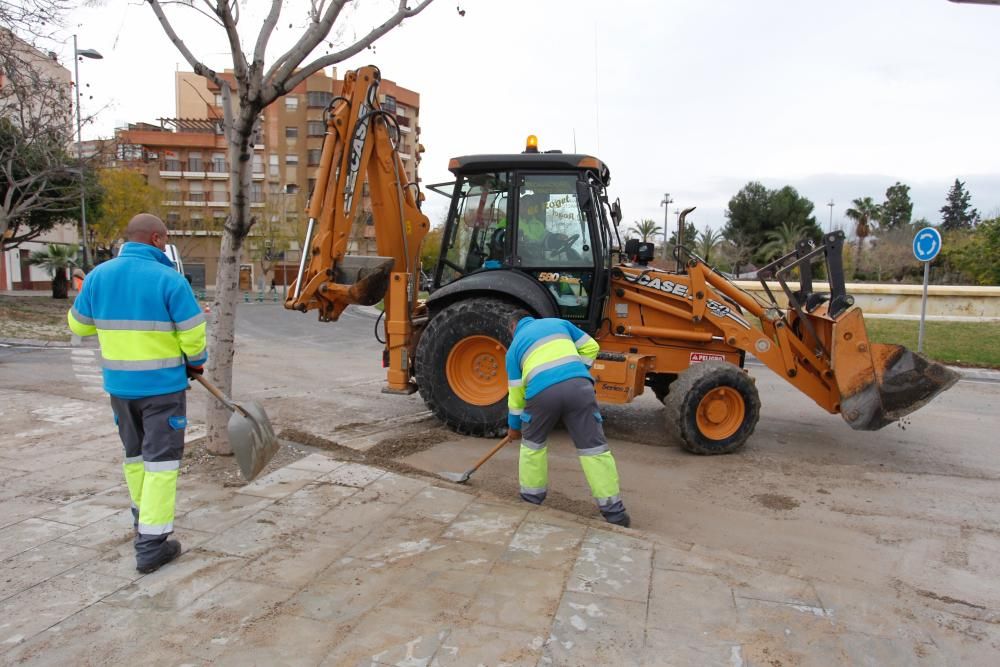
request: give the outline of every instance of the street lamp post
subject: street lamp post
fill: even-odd
[[[830,209],[830,217],[828,233],[832,233],[832,219],[834,203],[832,199],[826,204]]]
[[[669,193],[665,193],[663,199],[659,204],[665,208],[665,213],[663,231],[663,259],[668,260],[667,245],[669,236],[668,232],[669,220],[669,206],[674,200],[670,197]]]
[[[74,84],[76,96],[76,109],[78,156],[81,182],[80,187],[80,192],[83,256],[84,271],[91,267],[88,239],[88,231],[86,219],[85,186],[85,176],[83,168],[82,143],[82,126],[80,104],[80,88],[78,64],[81,57],[96,59],[104,58],[100,53],[92,49],[77,49],[77,37],[74,33],[73,37],[74,59]]]

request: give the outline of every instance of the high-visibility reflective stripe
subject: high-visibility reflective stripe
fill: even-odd
[[[145,360],[162,359],[180,356],[184,350],[180,333],[172,331],[102,330],[98,328],[98,333],[103,356],[115,360]]]
[[[76,308],[74,305],[70,310],[70,313],[80,324],[93,326],[95,324],[95,320],[93,318],[82,315]]]
[[[138,532],[143,535],[161,535],[173,532],[173,522],[171,522],[164,524],[155,525],[145,524],[140,521],[138,525]]]
[[[587,448],[577,449],[577,454],[580,456],[593,456],[601,454],[610,450],[607,444],[595,447]]]
[[[509,414],[516,415],[522,415],[523,413],[523,408],[509,408]]]
[[[167,471],[178,470],[180,462],[178,459],[173,461],[144,462],[144,469],[146,473],[157,472],[163,472]]]
[[[619,477],[614,458],[610,451],[592,456],[580,456],[579,460],[594,498],[609,498],[620,495]]]
[[[200,324],[205,322],[206,320],[204,313],[198,313],[198,314],[186,320],[176,323],[175,326],[176,330],[183,331],[191,329]]]
[[[620,496],[616,495],[611,497],[603,498],[597,498],[595,499],[599,507],[604,507],[612,505],[616,503],[621,502]]]
[[[584,357],[582,356],[581,355],[580,360],[583,364],[589,368],[590,367],[591,367],[594,362],[594,360],[588,357]]]
[[[529,449],[537,451],[545,448],[547,443],[537,443],[533,442],[523,439],[521,445]]]
[[[586,334],[574,342],[575,346],[580,349],[586,346],[591,343],[597,343],[590,335]]]
[[[520,378],[515,380],[509,380],[508,382],[508,386],[512,388],[514,387],[518,387],[522,386],[523,382]]]
[[[539,373],[568,363],[578,362],[582,360],[580,356],[574,353],[575,354],[562,357],[539,365],[534,367],[525,374],[525,382],[530,382],[531,378],[535,376]]]
[[[143,459],[142,455],[137,455],[139,456],[127,457],[123,460],[126,465],[130,464],[143,463]]]
[[[558,340],[565,340],[572,343],[572,339],[568,335],[561,333],[556,333],[543,337],[532,344],[521,356],[519,363],[523,367],[526,361],[531,354],[543,346],[551,342]]]
[[[520,486],[520,492],[523,493],[535,495],[547,493],[547,487],[532,487]]]
[[[173,322],[169,322],[150,320],[118,320],[98,319],[94,321],[97,328],[107,331],[149,331],[172,332],[176,329]]]
[[[165,359],[143,360],[118,360],[102,359],[102,367],[109,370],[156,370],[168,368],[173,368],[183,364],[183,358],[178,356]]]

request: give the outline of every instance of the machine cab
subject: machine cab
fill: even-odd
[[[496,270],[518,271],[532,276],[556,305],[560,316],[590,331],[597,327],[605,294],[595,293],[595,286],[602,284],[600,276],[608,268],[609,226],[598,202],[609,179],[607,168],[595,157],[557,153],[526,153],[509,155],[479,155],[453,159],[449,168],[457,175],[434,283],[439,288],[472,275]]]

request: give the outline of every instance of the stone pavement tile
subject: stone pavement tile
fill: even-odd
[[[27,496],[22,496],[0,501],[0,529],[19,522],[28,518],[37,517],[59,506],[54,503]],[[0,486],[5,483],[0,479]]]
[[[338,484],[363,488],[384,475],[387,472],[379,468],[361,464],[348,462],[321,478]]]
[[[439,538],[433,542],[433,548],[424,553],[412,564],[416,567],[437,572],[452,572],[474,574],[487,574],[505,551],[504,545]]]
[[[382,599],[391,593],[410,589],[425,576],[423,572],[405,565],[377,567],[370,562],[360,559],[343,558],[333,563],[317,580],[290,599],[284,607],[284,612],[337,625],[352,622],[381,603]]]
[[[0,600],[10,597],[74,567],[82,561],[96,557],[97,551],[51,541],[0,562]]]
[[[901,665],[944,666],[948,664],[943,654],[931,643],[921,643],[906,639],[891,639],[883,637],[874,637],[857,633],[849,633],[839,638],[841,646],[846,657],[845,664],[856,665]]]
[[[393,562],[402,561],[411,562],[415,558],[435,548],[434,541],[446,528],[443,524],[424,519],[413,519],[404,517],[392,516],[379,525],[347,553],[348,556],[377,561]]]
[[[325,514],[314,519],[309,535],[312,539],[333,544],[354,544],[360,541],[379,525],[399,510],[400,504],[383,502],[378,491],[363,489],[346,498]]]
[[[182,473],[178,478],[176,508],[177,513],[186,513],[203,507],[207,505],[213,505],[231,498],[234,494],[234,489],[222,485],[217,482],[200,479],[194,475]]]
[[[507,546],[516,530],[527,514],[527,510],[478,502],[474,502],[459,514],[443,536],[448,538],[482,542]]]
[[[504,563],[543,569],[567,569],[575,562],[579,547],[587,528],[581,525],[556,525],[535,521],[525,521],[518,528],[501,558]]]
[[[33,665],[48,667],[55,665],[144,665],[179,664],[175,650],[165,653],[157,650],[158,641],[150,637],[150,628],[167,628],[174,616],[170,613],[148,610],[138,613],[130,609],[123,609],[97,602],[40,633],[7,653],[0,652],[0,664]],[[141,642],[138,637],[148,637]]]
[[[537,632],[549,625],[562,597],[566,574],[562,571],[547,571],[502,564],[497,564],[482,583],[472,603],[462,614],[465,619],[479,623]]]
[[[449,523],[476,498],[473,495],[455,490],[433,486],[429,486],[421,491],[415,496],[400,510],[399,515],[433,520],[445,523]]]
[[[732,667],[748,664],[744,658],[742,644],[730,641],[721,641],[710,636],[706,633],[694,633],[687,630],[667,630],[656,628],[647,628],[641,663],[642,667],[678,667],[690,665],[696,665],[700,667]]]
[[[218,533],[243,521],[252,515],[268,507],[273,504],[273,500],[248,495],[234,494],[228,498],[196,509],[175,520],[175,528],[180,527],[203,531],[210,531]]]
[[[833,619],[823,609],[799,605],[792,605],[741,598],[735,598],[741,627],[744,633],[743,643],[747,660],[752,664],[766,662],[765,658],[777,660],[785,664],[810,665],[853,664],[848,661]]]
[[[813,584],[823,606],[839,626],[849,631],[877,637],[909,639],[919,643],[932,642],[931,635],[913,615],[908,603],[894,596],[890,597],[878,595],[869,590],[861,590],[841,585],[835,585],[818,581]]]
[[[291,468],[314,471],[321,474],[329,473],[345,464],[345,461],[339,461],[322,454],[312,454],[287,465]]]
[[[422,478],[412,478],[390,472],[386,473],[366,486],[366,491],[377,493],[379,502],[403,505],[409,503],[411,499],[430,485],[430,481]]]
[[[34,636],[107,596],[128,583],[124,580],[74,569],[53,578],[0,602],[0,647],[11,647]]]
[[[89,455],[87,451],[74,451],[67,447],[40,447],[36,445],[18,447],[7,445],[0,456],[0,464],[7,469],[25,472],[43,472],[55,479],[68,479],[82,475],[90,474],[104,467],[103,462],[93,462],[89,463],[85,460]],[[75,474],[74,463],[80,465],[82,470],[79,475]]]
[[[205,550],[249,559],[259,556],[276,546],[286,543],[299,541],[301,532],[312,525],[312,521],[307,517],[296,516],[274,512],[269,509],[265,509],[252,515],[240,523],[226,529],[199,547]]]
[[[690,633],[696,636],[706,633],[726,639],[736,638],[740,622],[731,589],[727,583],[714,575],[666,570],[654,570],[650,589],[649,612],[646,621],[647,627]]]
[[[683,547],[658,544],[654,544],[653,569],[664,569],[706,573],[721,572],[726,571],[725,565],[722,561],[710,558]]]
[[[428,571],[423,579],[419,580],[415,586],[419,589],[425,589],[457,594],[470,597],[474,596],[489,575],[485,573],[480,573],[467,570],[455,570],[451,571]]]
[[[535,633],[479,624],[453,628],[441,645],[431,661],[430,667],[459,667],[485,665],[500,667],[534,667],[538,663],[547,633],[547,629]]]
[[[249,563],[237,573],[236,577],[244,581],[254,581],[294,591],[298,591],[315,580],[321,573],[329,568],[337,560],[341,558],[350,545],[346,544],[330,544],[306,539],[292,544],[280,544],[271,548],[265,553]]]
[[[29,518],[0,530],[0,561],[57,538],[76,529],[73,526],[39,518]]]
[[[558,667],[605,665],[636,665],[640,662],[644,645],[644,629],[641,621],[646,615],[646,603],[609,598],[591,594],[567,591],[562,599],[551,628],[551,634],[543,649],[543,656],[538,665]]]
[[[284,497],[315,481],[322,474],[315,471],[283,467],[256,479],[252,482],[237,489],[237,493],[253,496],[275,499]]]
[[[274,512],[314,518],[325,514],[342,500],[358,492],[358,488],[334,484],[326,480],[321,480],[312,483],[293,493],[277,501],[271,508]]]
[[[652,552],[650,543],[618,534],[611,531],[590,529],[581,547],[567,585],[567,590],[591,593],[644,602],[649,598]]]
[[[32,492],[33,496],[49,502],[64,505],[86,500],[96,495],[116,493],[128,503],[128,492],[119,468],[117,472],[109,471],[68,480],[53,481],[49,479],[46,484],[40,486]]]
[[[811,582],[807,580],[774,573],[758,571],[747,577],[740,577],[738,582],[732,587],[734,595],[738,598],[745,598],[800,605],[822,609],[823,606]]]
[[[261,620],[248,627],[241,635],[239,643],[229,647],[219,656],[211,661],[212,665],[240,667],[251,665],[267,666],[312,667],[320,663],[341,634],[327,623],[279,613]]]
[[[0,484],[5,486],[13,480],[28,474],[27,472],[10,468],[3,465],[4,460],[0,458]]]
[[[321,664],[325,666],[348,667],[378,665],[415,667],[428,664],[450,632],[451,627],[448,621],[437,621],[431,614],[415,613],[410,610],[401,610],[382,608],[367,615],[334,647]]]
[[[179,610],[189,605],[196,599],[236,573],[246,563],[244,559],[232,556],[218,555],[196,549],[183,554],[175,561],[151,574],[142,577],[117,591],[103,600],[109,604],[134,609]]]
[[[205,660],[214,660],[229,647],[243,644],[244,634],[254,634],[253,626],[257,623],[269,623],[269,617],[279,612],[280,604],[293,595],[293,591],[259,583],[231,579],[222,583],[200,597],[191,605],[177,611],[168,628],[160,634],[161,641],[188,655]]]
[[[130,509],[119,509],[116,513],[59,537],[58,541],[63,543],[86,547],[103,552],[127,542],[131,543],[134,536],[134,530],[133,517]]]
[[[41,518],[79,527],[83,527],[118,513],[124,508],[128,508],[131,504],[127,497],[121,497],[116,494],[99,494],[88,498],[64,505],[41,516]]]

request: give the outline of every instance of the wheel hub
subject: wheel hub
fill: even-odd
[[[476,334],[469,336],[459,341],[451,350],[446,361],[446,374],[450,387],[460,399],[472,405],[483,406],[491,405],[503,399],[507,392],[507,379],[504,363],[506,348],[495,339],[489,336]]]
[[[698,428],[705,437],[714,440],[723,440],[732,436],[738,431],[745,417],[746,409],[742,396],[736,389],[726,386],[718,386],[707,392],[698,405],[696,416]]]

